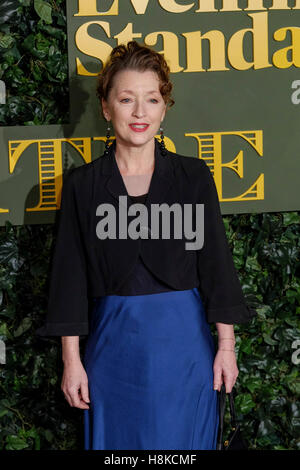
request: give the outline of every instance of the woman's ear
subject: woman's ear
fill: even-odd
[[[162,123],[165,118],[167,107],[166,103],[165,105],[162,116],[161,121]]]
[[[110,114],[109,114],[107,101],[103,98],[102,97],[101,102],[103,113],[104,116],[107,121],[110,121]]]

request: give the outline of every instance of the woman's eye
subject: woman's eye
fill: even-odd
[[[151,99],[151,101],[157,103],[158,101],[159,100],[153,99]]]
[[[123,101],[128,102],[125,100],[129,100],[129,98],[125,98],[121,100],[121,102],[125,102]]]

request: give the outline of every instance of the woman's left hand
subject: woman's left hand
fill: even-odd
[[[235,383],[238,376],[239,372],[237,365],[235,351],[224,351],[219,349],[216,354],[214,361],[213,369],[214,375],[214,390],[220,391],[222,383],[224,382],[226,390],[226,393],[230,393]]]

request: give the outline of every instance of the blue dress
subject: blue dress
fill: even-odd
[[[109,295],[94,299],[90,330],[84,353],[84,366],[88,376],[90,401],[88,410],[84,410],[84,450],[215,450],[219,423],[217,391],[213,390],[213,364],[216,350],[210,328],[207,322],[198,287],[186,290],[176,290],[160,281],[149,271],[140,258],[133,271],[117,295]],[[146,195],[131,197],[133,202],[143,202]]]

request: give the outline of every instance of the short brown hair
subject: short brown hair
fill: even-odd
[[[164,100],[168,107],[172,107],[175,102],[171,95],[171,93],[173,86],[169,78],[170,69],[163,55],[146,46],[144,46],[135,41],[129,41],[126,45],[121,44],[121,45],[114,47],[102,69],[97,77],[96,94],[101,104],[102,97],[106,101],[107,101],[110,89],[112,88],[114,76],[120,71],[129,69],[132,70],[142,71],[151,70],[157,73],[160,83],[160,92]]]

